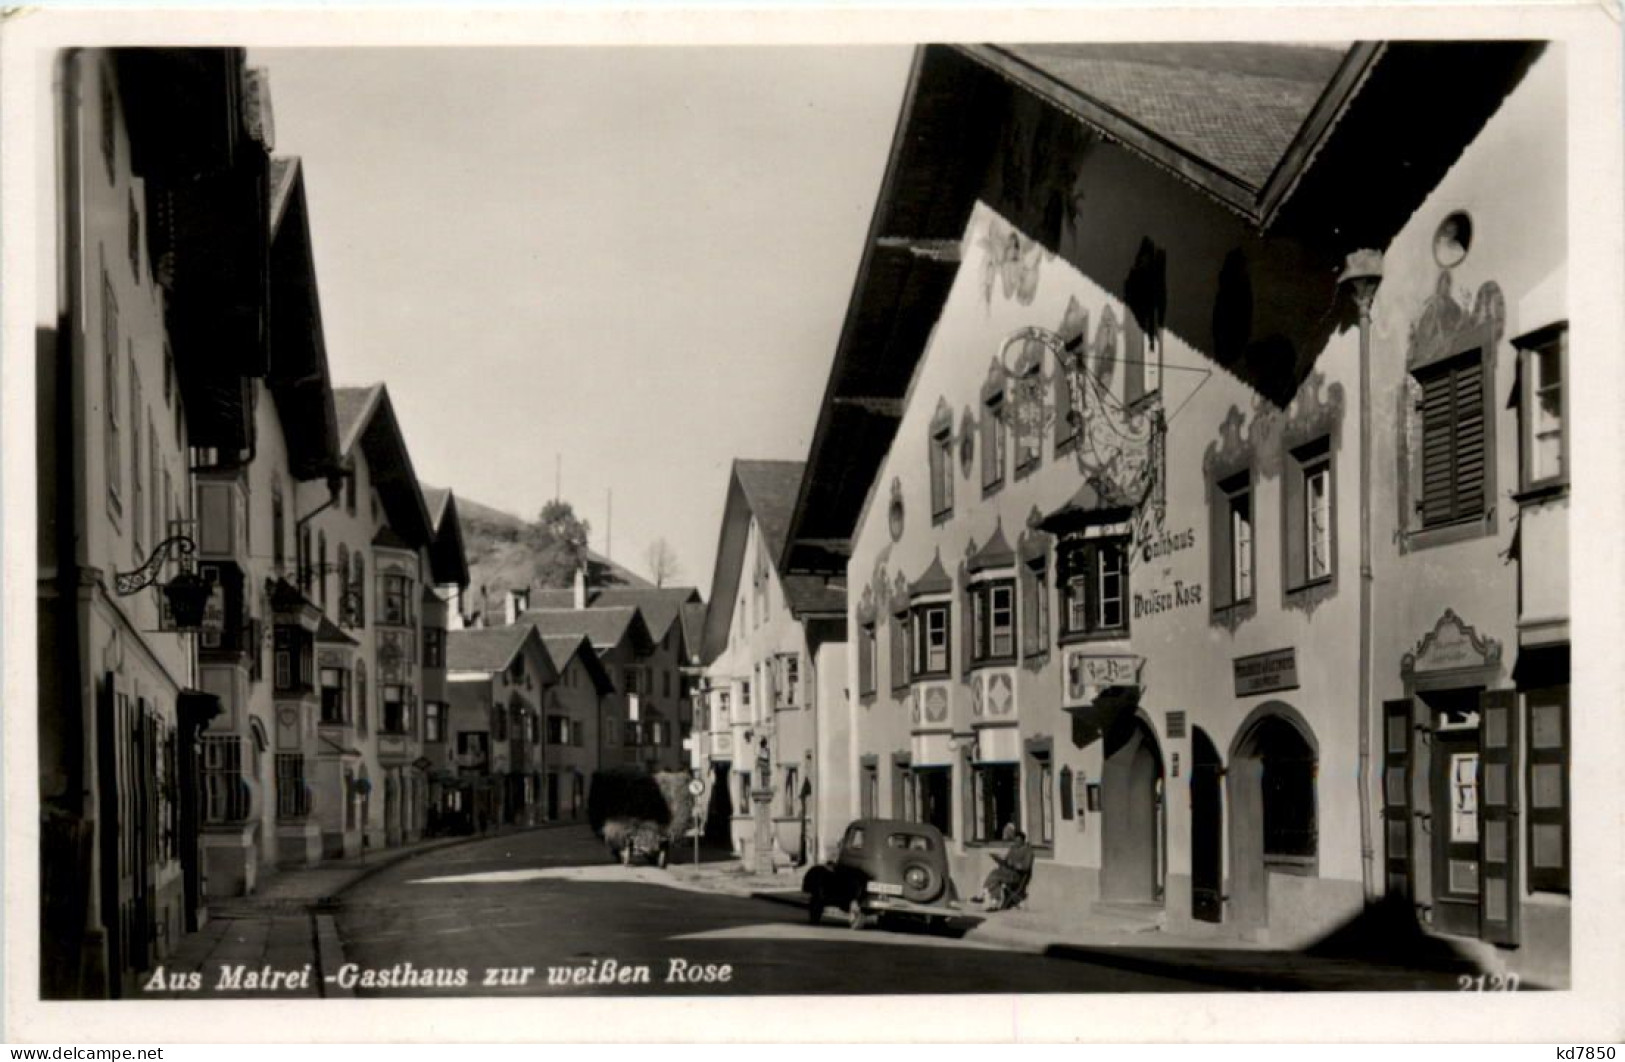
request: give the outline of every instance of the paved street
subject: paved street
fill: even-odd
[[[453,988],[356,988],[357,995],[612,994],[706,994],[1201,991],[1203,986],[1171,978],[1022,953],[923,933],[849,930],[831,918],[823,927],[807,926],[804,912],[780,904],[650,883],[670,875],[610,864],[601,847],[585,828],[529,832],[430,852],[371,877],[345,893],[336,917],[347,960],[361,970],[387,972],[409,962],[415,970],[466,969],[467,985]],[[690,971],[731,967],[728,981],[667,981],[674,966]],[[525,984],[483,985],[487,969],[534,970]],[[648,967],[648,983],[619,983],[622,968]],[[615,982],[574,984],[575,970],[584,970]],[[550,983],[550,971],[570,971],[572,984]]]

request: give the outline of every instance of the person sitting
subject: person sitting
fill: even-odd
[[[971,903],[991,902],[991,910],[1000,910],[1013,905],[1023,896],[1031,876],[1034,863],[1034,853],[1023,831],[1009,824],[1004,832],[1004,837],[1012,843],[1004,856],[992,855],[996,866],[988,875],[982,892],[971,898]]]

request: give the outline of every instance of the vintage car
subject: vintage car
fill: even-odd
[[[944,837],[934,826],[905,820],[861,819],[850,823],[842,838],[839,853],[833,862],[811,868],[804,877],[803,888],[809,899],[809,921],[819,924],[827,907],[844,911],[851,928],[859,929],[884,917],[900,916],[938,921],[964,917],[950,876]]]

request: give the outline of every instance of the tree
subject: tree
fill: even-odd
[[[665,583],[678,577],[681,571],[676,553],[662,536],[651,543],[646,553],[646,559],[651,576],[657,587],[663,587]]]
[[[533,558],[533,584],[543,588],[566,588],[572,585],[576,571],[587,563],[587,547],[590,525],[575,514],[572,506],[567,501],[553,500],[543,506],[537,521],[527,526],[526,536]]]

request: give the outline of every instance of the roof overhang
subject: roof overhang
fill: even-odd
[[[295,479],[309,480],[332,475],[340,466],[338,431],[321,316],[301,161],[296,158],[283,162],[271,237],[271,364],[267,384],[273,394],[287,447],[290,470]]]
[[[430,546],[434,537],[430,518],[415,471],[386,386],[380,384],[357,425],[355,442],[346,445],[359,445],[366,458],[373,486],[378,491],[390,528],[414,548]]]
[[[453,584],[466,591],[470,581],[465,545],[454,494],[448,490],[440,511],[432,517],[434,538],[429,553],[431,572],[435,582],[442,585]]]

